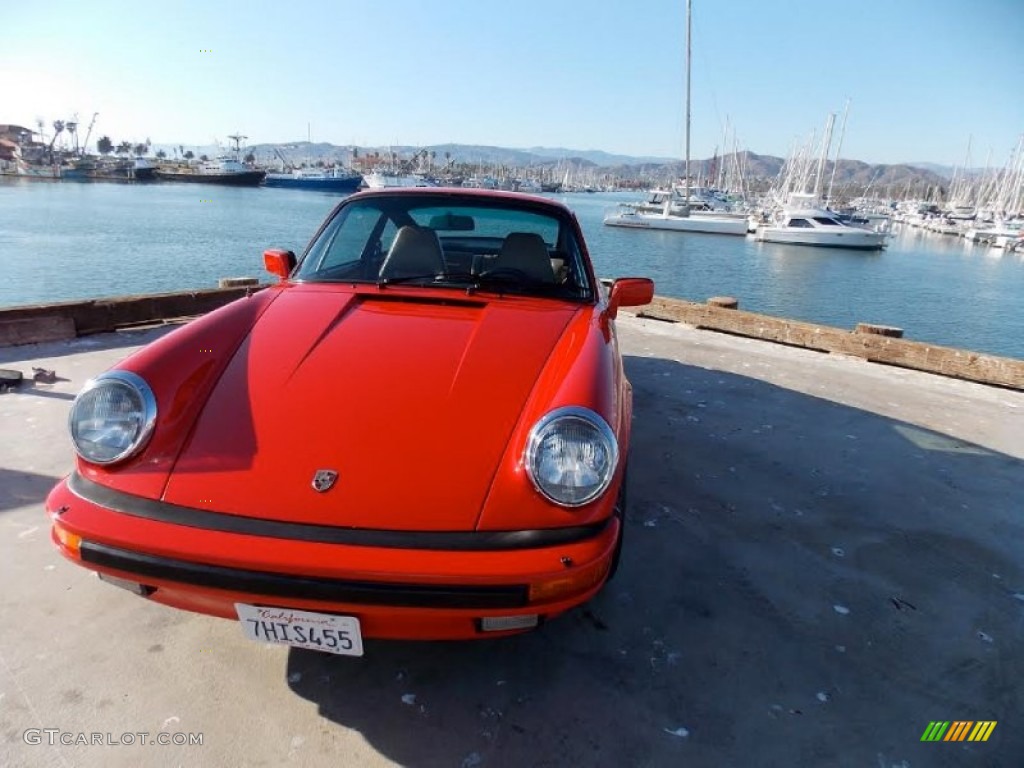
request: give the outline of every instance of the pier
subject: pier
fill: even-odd
[[[641,316],[739,336],[748,337],[823,352],[848,355],[875,362],[1024,391],[1024,360],[980,353],[905,339],[903,329],[861,322],[851,331],[820,324],[803,322],[739,310],[739,301],[732,297],[712,297],[704,304],[657,295],[652,303],[638,312]],[[0,347],[69,339],[91,334],[180,322],[209,311],[262,288],[256,277],[221,278],[218,288],[202,290],[53,303],[0,309]]]
[[[0,558],[6,565],[0,643],[4,765],[250,764],[464,766],[575,765],[858,765],[1005,764],[1024,753],[1020,676],[1024,604],[1024,392],[817,351],[740,335],[696,329],[724,307],[680,308],[656,303],[642,311],[662,318],[621,315],[617,328],[636,399],[625,546],[620,574],[593,602],[527,635],[471,644],[367,642],[366,657],[351,659],[250,643],[233,622],[173,611],[104,584],[62,560],[50,543],[41,499],[73,463],[65,416],[82,383],[168,328],[73,334],[44,343],[0,348],[0,367],[23,370],[29,380],[1,397]],[[76,732],[203,732],[203,746],[32,746],[21,738],[26,727]],[[934,719],[998,721],[988,743],[921,743],[921,735]],[[33,367],[54,370],[56,383],[30,381]],[[873,333],[876,343],[905,342]],[[192,315],[187,302],[172,311]]]

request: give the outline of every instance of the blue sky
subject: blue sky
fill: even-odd
[[[465,143],[518,147],[553,146],[679,158],[683,153],[685,1],[681,0],[515,0],[359,0],[223,3],[189,0],[153,4],[50,0],[4,3],[0,65],[0,122],[26,124],[78,114],[84,128],[93,112],[99,112],[94,135],[167,144],[209,144],[239,130],[253,143],[302,140],[310,124],[313,141],[363,145]],[[970,136],[974,165],[1003,164],[1024,130],[1024,0],[864,0],[839,4],[798,0],[694,0],[692,156],[707,157],[722,143],[723,125],[728,117],[744,150],[784,156],[852,99],[842,155],[871,162],[927,161],[961,164]]]

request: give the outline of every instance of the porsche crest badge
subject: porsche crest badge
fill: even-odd
[[[315,491],[323,493],[331,489],[337,480],[338,474],[335,470],[321,469],[316,471],[312,481],[312,487]]]

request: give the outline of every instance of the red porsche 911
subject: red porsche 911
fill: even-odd
[[[63,555],[107,581],[165,605],[237,620],[250,639],[361,656],[364,638],[480,638],[524,631],[593,597],[614,571],[621,551],[632,401],[613,326],[618,307],[649,303],[654,283],[642,278],[616,280],[608,290],[596,278],[578,223],[567,207],[540,197],[473,190],[397,189],[356,194],[337,205],[298,260],[289,251],[267,250],[265,264],[280,282],[180,327],[86,384],[70,410],[70,431],[77,454],[77,467],[47,497],[53,539]]]

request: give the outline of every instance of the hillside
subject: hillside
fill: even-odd
[[[483,172],[503,168],[555,172],[571,168],[573,172],[641,184],[656,183],[682,177],[683,161],[668,158],[627,156],[600,151],[536,147],[520,149],[483,145],[442,144],[421,147],[406,145],[356,147],[325,142],[302,142],[251,145],[244,152],[253,154],[259,164],[278,164],[281,158],[294,165],[326,163],[387,164],[393,161],[438,170],[450,165],[463,170],[478,169]],[[948,179],[938,166],[924,167],[928,164],[870,164],[855,160],[840,159],[835,178],[836,187],[863,190],[867,188],[889,193],[910,189],[921,190],[949,185]],[[733,160],[732,155],[691,161],[691,175],[708,176],[717,161],[717,168],[733,168],[737,162],[744,170],[744,178],[752,184],[763,186],[778,176],[785,163],[785,158],[743,151]],[[224,146],[191,147],[195,154],[214,156],[225,152]],[[830,178],[833,164],[828,161],[824,178]],[[164,149],[170,154],[179,147],[168,144]]]

